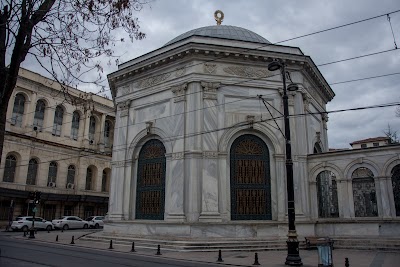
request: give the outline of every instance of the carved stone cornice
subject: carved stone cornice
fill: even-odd
[[[185,98],[187,87],[187,83],[180,85],[171,87],[171,91],[173,92],[174,96],[174,101],[175,103],[177,102],[184,101],[187,99]]]
[[[184,158],[184,152],[175,152],[177,153],[173,153],[171,154],[172,160],[179,160]]]
[[[120,114],[121,117],[127,116],[129,112],[129,108],[130,106],[131,100],[129,100],[119,103],[118,104],[118,109],[119,109],[121,113]]]
[[[206,82],[201,82],[201,86],[203,87],[203,99],[217,100],[217,90],[220,86],[220,83]]]
[[[160,83],[164,81],[170,77],[171,75],[171,73],[163,73],[165,74],[161,74],[144,79],[138,82],[137,86],[140,88],[143,88],[152,86]]]
[[[186,72],[186,67],[184,66],[180,68],[177,68],[175,74],[176,77],[180,77],[184,75]]]
[[[120,160],[122,161],[113,161],[111,162],[111,166],[118,168],[122,167],[126,167],[124,166],[126,165],[124,160]]]
[[[249,78],[263,78],[267,77],[268,73],[268,70],[259,68],[256,68],[244,66],[231,66],[223,69],[224,71],[225,72],[232,75],[244,77]]]
[[[218,151],[203,151],[203,158],[218,158]]]

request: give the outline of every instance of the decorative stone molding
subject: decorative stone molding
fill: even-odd
[[[215,73],[217,69],[217,65],[215,64],[208,63],[204,63],[204,72],[210,74],[211,74]]]
[[[253,115],[248,115],[247,114],[246,119],[249,124],[249,128],[251,128],[252,130],[255,120],[255,116]]]
[[[171,73],[165,73],[163,74],[162,74],[148,78],[138,82],[137,86],[141,88],[143,88],[155,85],[160,83],[164,81],[170,77],[171,75]]]
[[[172,153],[171,155],[173,160],[179,160],[184,158],[184,152],[175,152],[177,153]]]
[[[186,67],[184,66],[185,67],[177,68],[175,74],[176,77],[180,77],[184,75],[186,72]]]
[[[147,134],[151,134],[151,129],[153,125],[153,122],[152,121],[148,121],[147,123],[146,121],[146,130]]]
[[[306,92],[302,92],[303,102],[304,107],[304,111],[306,112],[310,110],[310,106],[311,98]]]
[[[131,100],[127,100],[127,101],[119,103],[118,106],[119,111],[120,109],[121,114],[120,116],[122,117],[127,116],[129,112],[129,108],[130,106]]]
[[[177,102],[184,101],[186,100],[185,95],[185,93],[187,89],[187,85],[186,83],[178,86],[175,86],[171,87],[171,89],[175,96],[174,95],[174,100],[175,104]]]
[[[123,160],[119,161],[112,161],[111,164],[113,167],[118,167],[116,168],[124,167],[125,165],[125,161]]]
[[[206,99],[217,100],[217,90],[220,86],[220,83],[205,82],[201,82],[201,86],[203,87],[203,99]]]
[[[218,152],[216,151],[203,151],[203,158],[218,158]]]
[[[263,78],[267,77],[268,73],[268,71],[264,69],[250,67],[238,66],[232,66],[222,69],[227,73],[233,75],[249,78]]]
[[[130,86],[124,86],[126,87],[119,88],[118,91],[119,92],[121,93],[121,96],[124,95],[131,93],[134,91],[134,88]]]

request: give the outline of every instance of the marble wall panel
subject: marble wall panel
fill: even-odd
[[[170,115],[170,102],[168,101],[169,102],[164,102],[156,103],[136,109],[136,123],[137,123],[154,120],[154,119],[158,119],[162,117],[165,117]]]

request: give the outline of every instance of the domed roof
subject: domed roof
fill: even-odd
[[[225,25],[215,25],[213,26],[209,26],[203,27],[196,29],[191,30],[178,36],[167,43],[163,46],[166,46],[185,39],[194,36],[202,36],[216,38],[235,40],[267,44],[270,44],[270,42],[261,36],[249,30],[240,27]]]

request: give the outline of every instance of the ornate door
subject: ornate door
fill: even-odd
[[[393,168],[392,173],[392,183],[394,199],[395,204],[396,216],[400,216],[400,165],[397,165]]]
[[[165,155],[166,151],[164,146],[160,140],[153,139],[146,142],[143,146],[139,154],[137,180],[136,209],[136,219],[163,220],[164,218],[165,196],[165,178],[166,160]]]
[[[270,177],[270,163],[268,147],[261,139],[253,135],[247,134],[237,138],[232,145],[230,153],[230,174],[231,196],[231,220],[269,220],[272,218],[271,213],[271,200]]]

